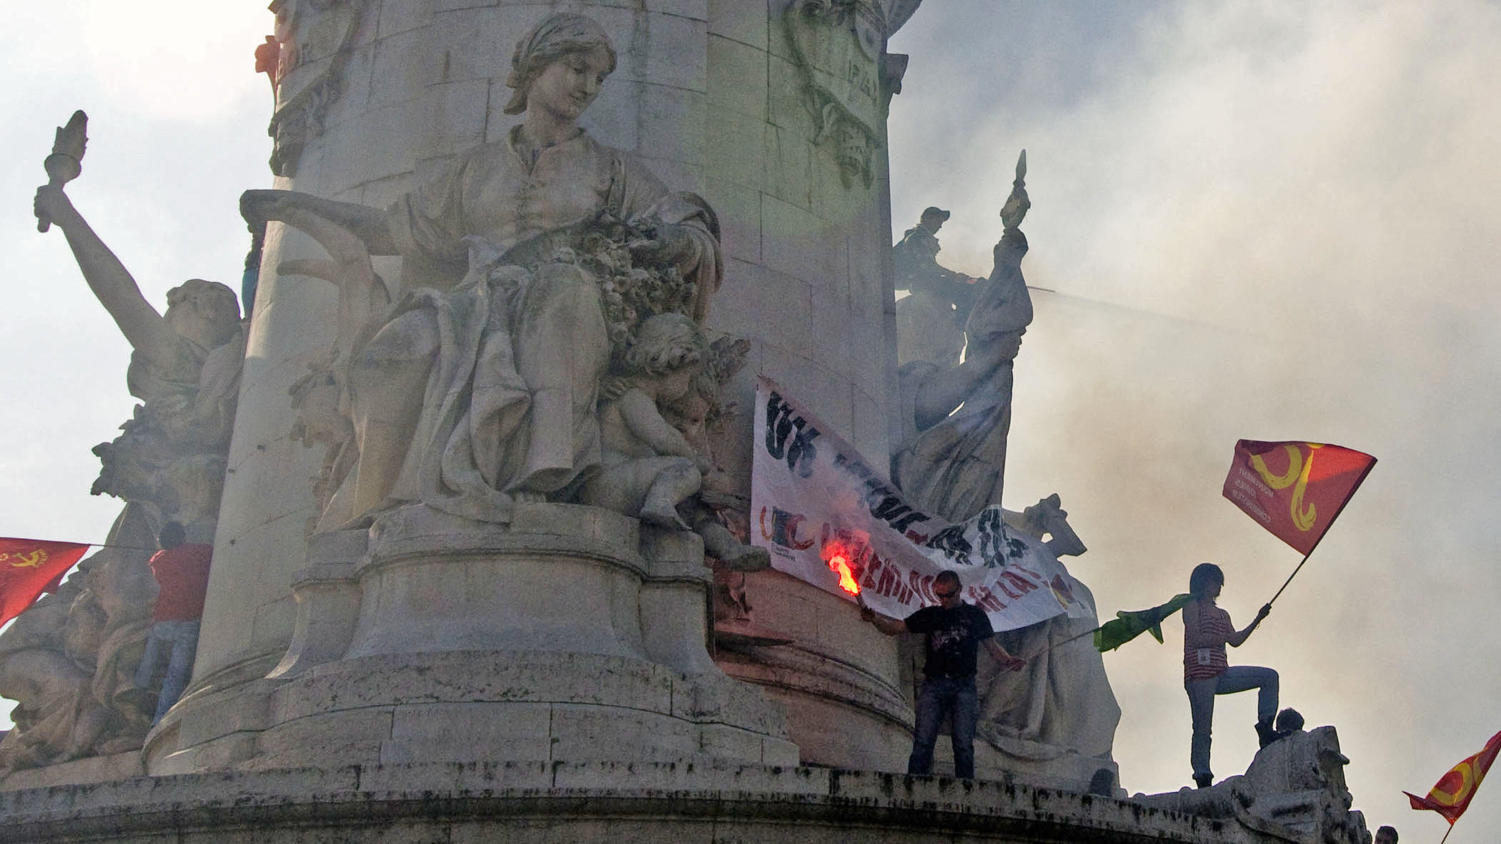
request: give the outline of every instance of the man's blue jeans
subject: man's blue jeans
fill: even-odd
[[[956,776],[970,779],[974,778],[974,758],[973,745],[978,715],[978,704],[974,675],[961,678],[943,677],[925,677],[917,702],[914,741],[908,767],[908,774],[928,774],[931,770],[933,752],[944,713],[951,715],[953,756]]]
[[[190,677],[194,661],[200,625],[200,620],[155,621],[151,626],[143,655],[134,678],[135,687],[149,689],[163,659],[167,661],[166,673],[162,680],[152,724],[154,726],[180,697]]]
[[[1211,735],[1215,696],[1259,688],[1258,703],[1258,721],[1270,722],[1276,714],[1278,705],[1279,679],[1276,670],[1252,666],[1233,666],[1215,678],[1184,681],[1189,699],[1192,723],[1191,764],[1195,776],[1211,776],[1210,763]]]

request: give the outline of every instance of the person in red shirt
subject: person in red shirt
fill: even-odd
[[[1190,705],[1192,725],[1191,760],[1195,784],[1202,789],[1214,782],[1210,767],[1211,731],[1215,696],[1259,688],[1257,732],[1263,748],[1277,738],[1272,722],[1278,707],[1278,674],[1274,669],[1251,666],[1228,666],[1225,645],[1240,647],[1270,611],[1270,604],[1264,605],[1250,624],[1242,630],[1235,630],[1228,613],[1214,604],[1224,585],[1224,572],[1213,563],[1202,563],[1191,572],[1189,592],[1194,597],[1182,610],[1185,629],[1184,644],[1184,682]]]
[[[159,588],[153,611],[153,622],[134,681],[138,688],[150,689],[162,663],[166,661],[166,668],[161,680],[152,725],[154,726],[180,697],[190,676],[195,654],[213,547],[206,544],[186,543],[183,525],[169,521],[158,536],[161,549],[150,558],[149,563]]]

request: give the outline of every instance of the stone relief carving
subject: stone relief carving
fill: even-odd
[[[11,715],[14,725],[0,740],[0,779],[14,771],[139,748],[151,723],[152,696],[134,687],[132,679],[143,650],[157,586],[146,562],[150,553],[128,549],[154,547],[155,539],[144,508],[128,505],[109,533],[108,543],[127,547],[103,549],[90,557],[54,592],[45,595],[0,634],[0,695],[18,702]]]
[[[294,176],[306,143],[321,133],[328,106],[343,93],[343,69],[351,56],[354,36],[370,0],[273,0],[269,8],[276,16],[274,34],[276,64],[271,83],[276,94],[276,106],[268,131],[274,140],[271,169],[277,176]]]
[[[783,13],[783,20],[797,60],[804,72],[808,105],[815,118],[815,144],[829,144],[837,161],[846,188],[857,181],[869,188],[874,176],[872,158],[879,143],[889,97],[886,79],[894,68],[882,59],[888,29],[884,7],[872,0],[792,0]]]
[[[884,0],[885,13],[888,24],[887,37],[896,33],[915,13],[924,0]]]
[[[579,15],[557,13],[518,42],[509,85],[516,91],[507,109],[524,117],[504,140],[464,152],[438,176],[384,210],[285,191],[247,191],[241,206],[253,225],[276,219],[307,231],[329,251],[332,261],[287,262],[280,272],[328,279],[340,288],[340,316],[330,354],[292,390],[301,415],[296,436],[328,447],[316,532],[363,526],[385,511],[412,503],[480,522],[508,523],[517,502],[546,501],[589,503],[703,536],[709,555],[743,566],[762,567],[765,560],[723,528],[725,505],[713,490],[728,485],[714,467],[703,430],[722,414],[717,389],[742,362],[746,348],[730,337],[710,342],[700,328],[721,275],[717,217],[700,196],[671,192],[626,154],[595,142],[576,122],[616,63],[615,50],[597,22]],[[393,297],[371,267],[370,254],[401,254],[403,281]]]

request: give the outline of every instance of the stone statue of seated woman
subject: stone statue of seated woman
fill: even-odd
[[[681,313],[701,324],[722,273],[717,219],[702,198],[670,191],[623,152],[598,144],[576,123],[616,64],[616,52],[599,24],[584,16],[559,13],[542,20],[516,47],[509,84],[515,92],[505,111],[524,117],[504,139],[462,153],[433,179],[382,210],[288,191],[248,191],[241,209],[252,223],[274,220],[293,223],[309,214],[352,234],[370,255],[402,255],[404,282],[389,307],[378,308],[338,373],[339,406],[347,409],[350,444],[326,484],[327,498],[317,530],[358,526],[384,510],[415,501],[457,517],[507,524],[517,501],[571,501],[603,457],[599,419],[600,385],[638,325],[655,313]]]

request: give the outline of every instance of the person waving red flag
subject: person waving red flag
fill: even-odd
[[[0,538],[0,625],[22,613],[45,591],[52,591],[60,583],[62,576],[78,562],[90,546],[85,544],[14,538]]]
[[[1432,810],[1443,816],[1452,826],[1467,808],[1476,790],[1489,768],[1501,752],[1501,731],[1488,740],[1481,751],[1459,762],[1436,783],[1425,798],[1403,791],[1410,799],[1411,808],[1415,810]]]

